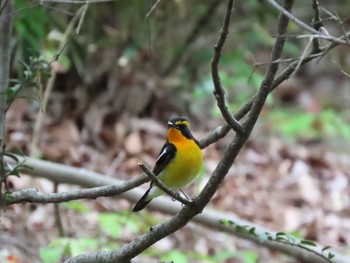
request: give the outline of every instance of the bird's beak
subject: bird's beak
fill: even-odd
[[[175,124],[169,121],[168,124],[168,128],[174,128],[175,126]]]

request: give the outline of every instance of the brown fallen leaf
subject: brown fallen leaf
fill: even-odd
[[[311,205],[315,205],[319,204],[322,200],[322,195],[319,186],[318,182],[310,173],[310,169],[308,165],[304,162],[300,160],[297,160],[294,164],[292,168],[291,174],[296,178],[297,178],[297,183],[300,195],[303,200],[307,202]]]
[[[126,151],[129,155],[137,155],[141,153],[142,151],[142,141],[139,133],[137,132],[133,132],[127,136],[124,142],[124,146]]]

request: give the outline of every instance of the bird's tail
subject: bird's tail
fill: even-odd
[[[151,189],[151,187],[150,187],[141,198],[136,204],[133,209],[132,211],[135,212],[137,212],[141,210],[146,207],[146,206],[152,199],[151,197],[148,201],[147,198],[149,193]]]

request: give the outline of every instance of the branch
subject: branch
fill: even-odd
[[[314,53],[314,50],[307,56],[303,60],[300,56],[300,58],[291,59],[292,63],[290,64],[276,77],[271,86],[269,92],[270,93],[280,84],[285,80],[288,79],[295,70],[301,60],[301,64],[299,66],[309,62],[316,58],[321,58],[331,50],[340,44],[333,42],[323,49],[321,53]],[[226,136],[231,129],[230,124],[226,124],[216,128],[211,132],[204,139],[200,140],[200,145],[202,149],[217,141]],[[257,94],[256,94],[246,103],[234,114],[234,119],[238,120],[242,119],[250,110],[252,106]],[[268,62],[263,64],[280,63],[285,61],[288,62],[288,58],[287,60],[276,59],[278,60]],[[350,35],[350,31],[343,36],[339,39],[347,39]]]
[[[161,0],[157,0],[153,5],[149,11],[147,13],[145,17],[147,19],[151,18],[150,17],[153,13],[158,5],[160,4]]]
[[[323,23],[321,19],[320,13],[319,4],[318,0],[313,0],[312,5],[314,11],[313,26],[315,30],[320,31],[321,27],[323,27]],[[312,39],[313,43],[313,51],[314,53],[318,53],[321,51],[319,42],[317,38],[314,38]]]
[[[191,201],[187,199],[182,197],[178,192],[172,190],[161,182],[158,177],[154,175],[152,171],[148,169],[144,162],[140,161],[138,164],[140,167],[144,172],[152,181],[152,182],[164,192],[174,199],[185,205],[190,205],[191,203]]]
[[[41,193],[34,189],[27,189],[20,191],[13,192],[5,194],[5,197],[2,203],[0,201],[0,207],[14,204],[23,203],[58,203],[81,199],[95,199],[99,197],[115,196],[119,195],[136,187],[144,183],[148,179],[144,176],[140,176],[121,183],[110,185],[91,188],[78,190],[69,192],[51,193]]]
[[[224,23],[220,32],[219,38],[214,48],[215,52],[213,58],[211,62],[211,67],[212,77],[214,85],[215,90],[214,91],[214,95],[221,113],[225,120],[232,128],[232,129],[238,133],[244,133],[244,130],[240,123],[231,115],[225,102],[225,92],[222,86],[219,74],[218,67],[219,62],[221,57],[222,49],[226,40],[227,36],[229,32],[229,27],[232,14],[233,10],[233,2],[230,2],[230,4],[227,8],[227,11],[225,16]]]
[[[318,38],[322,38],[329,41],[333,42],[337,44],[345,45],[349,46],[350,44],[346,41],[345,41],[341,38],[334,37],[330,35],[324,34],[322,30],[318,31],[315,29],[309,26],[299,19],[290,13],[290,12],[273,0],[266,0],[268,3],[281,13],[283,14],[302,28],[311,33],[315,35],[317,35]]]
[[[2,195],[2,183],[4,183],[6,178],[5,163],[3,158],[5,149],[6,127],[6,117],[7,99],[6,90],[8,87],[9,74],[10,70],[11,47],[10,42],[11,42],[12,28],[12,16],[14,4],[14,1],[10,0],[11,1],[0,1],[0,62],[0,198]]]

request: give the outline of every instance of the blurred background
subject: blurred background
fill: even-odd
[[[11,77],[11,89],[17,96],[7,113],[7,146],[9,150],[20,149],[25,155],[101,172],[107,176],[125,180],[138,176],[141,172],[136,163],[140,159],[152,166],[165,140],[167,119],[175,115],[189,117],[196,138],[202,139],[214,128],[224,123],[214,99],[210,63],[226,9],[226,1],[186,1],[182,0],[162,1],[150,12],[155,1],[123,0],[85,5],[16,0],[13,25]],[[272,230],[285,232],[300,238],[311,239],[325,246],[329,245],[349,256],[350,232],[349,186],[350,166],[350,56],[349,47],[336,47],[325,56],[302,67],[270,96],[251,137],[227,176],[226,180],[210,204],[213,209],[232,212],[244,219]],[[101,198],[93,201],[74,201],[60,205],[65,236],[60,237],[52,213],[53,205],[28,205],[8,207],[1,215],[0,256],[1,262],[60,262],[64,257],[86,252],[120,247],[168,216],[149,211],[131,215],[131,203],[115,198]],[[259,87],[269,60],[276,28],[277,12],[261,1],[236,1],[230,30],[220,65],[220,72],[230,110],[234,112],[247,102]],[[298,262],[279,253],[275,253],[233,236],[190,223],[183,229],[159,242],[140,256],[134,262],[155,262],[171,260],[177,263],[188,262]],[[337,37],[350,29],[350,0],[326,1],[320,0],[321,14],[327,30]],[[199,193],[219,161],[232,134],[204,150],[205,164],[197,182],[187,191],[192,195]],[[283,58],[298,58],[303,52],[308,40],[295,36],[306,33],[291,22]],[[53,184],[43,179],[33,181],[26,176],[9,180],[12,191],[34,186],[42,191],[53,192]],[[311,3],[296,1],[293,13],[307,24],[312,22],[313,13]],[[71,186],[60,185],[59,191],[77,189]],[[282,70],[286,63],[281,63]]]

